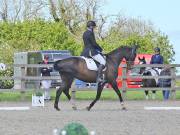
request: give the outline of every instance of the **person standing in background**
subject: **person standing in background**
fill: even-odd
[[[44,79],[46,80],[42,80],[41,83],[42,87],[44,90],[44,100],[50,100],[51,99],[50,94],[51,80]],[[41,76],[50,76],[50,72],[52,72],[52,68],[44,67],[42,68],[41,69]],[[46,56],[45,54],[44,59],[42,63],[43,64],[49,64],[49,60],[48,62],[49,58],[47,54]]]
[[[171,78],[166,78],[168,79],[163,78],[159,78],[158,81],[158,87],[163,87],[161,88],[167,87],[165,88],[169,87],[170,89],[171,85]],[[160,75],[161,76],[171,76],[171,70],[170,69],[172,68],[169,67],[164,68],[161,72]],[[168,89],[164,89],[162,92],[164,101],[168,100],[170,95],[170,90]]]
[[[164,58],[163,57],[160,53],[160,48],[159,47],[155,47],[154,49],[154,53],[152,57],[151,58],[150,64],[163,64],[164,62]],[[159,76],[161,72],[162,68],[160,67],[153,67],[152,69],[156,72],[157,76]],[[152,99],[155,99],[155,90],[152,95]],[[158,81],[156,81],[156,85],[158,88],[159,83],[158,85]]]

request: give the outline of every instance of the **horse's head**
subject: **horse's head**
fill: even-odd
[[[146,64],[146,61],[144,55],[143,58],[138,57],[139,63],[140,64]],[[141,67],[140,70],[140,72],[138,73],[142,74],[145,70],[146,68],[145,67]]]
[[[146,64],[146,61],[144,55],[143,58],[138,57],[139,63],[140,64]]]
[[[134,46],[128,50],[130,51],[128,52],[126,52],[125,59],[126,59],[127,67],[128,70],[132,69],[133,64],[134,66],[134,61],[136,57],[136,51],[138,47],[136,44],[135,46]]]

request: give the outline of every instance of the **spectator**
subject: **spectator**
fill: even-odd
[[[50,94],[51,80],[42,80],[41,83],[42,87],[44,90],[44,99],[46,100],[50,100],[51,99]],[[52,68],[44,67],[42,68],[41,69],[41,75],[44,76],[50,76],[50,72],[52,72]],[[44,59],[42,63],[43,64],[49,64],[48,58],[49,59],[48,55],[46,55],[45,54]]]
[[[171,79],[170,78],[166,79],[164,78],[160,78],[158,81],[158,86],[161,87],[171,87]],[[170,68],[166,68],[162,70],[160,74],[160,76],[170,76],[171,75]],[[163,92],[163,98],[164,100],[168,100],[169,99],[170,91],[171,90],[165,90],[161,91]]]

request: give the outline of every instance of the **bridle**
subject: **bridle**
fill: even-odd
[[[136,50],[136,47],[133,47],[131,51],[131,53],[129,57],[128,56],[128,60],[126,60],[127,65],[131,65],[129,64],[135,62],[130,60],[129,60],[134,54]]]

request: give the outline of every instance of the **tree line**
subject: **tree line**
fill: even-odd
[[[168,36],[155,28],[153,24],[149,21],[146,21],[140,18],[136,17],[129,17],[118,13],[115,15],[104,15],[101,11],[101,9],[105,3],[104,1],[100,0],[42,0],[28,0],[24,1],[20,0],[2,0],[2,4],[0,6],[0,61],[9,64],[13,63],[13,56],[14,52],[24,51],[41,50],[70,50],[73,55],[80,55],[83,47],[82,35],[86,28],[86,22],[89,20],[95,20],[98,26],[96,32],[96,36],[100,45],[107,52],[108,52],[120,46],[125,45],[131,45],[138,44],[140,47],[137,53],[153,53],[153,48],[157,46],[161,48],[161,52],[164,57],[166,63],[172,63],[174,54],[173,46],[170,42]]]

